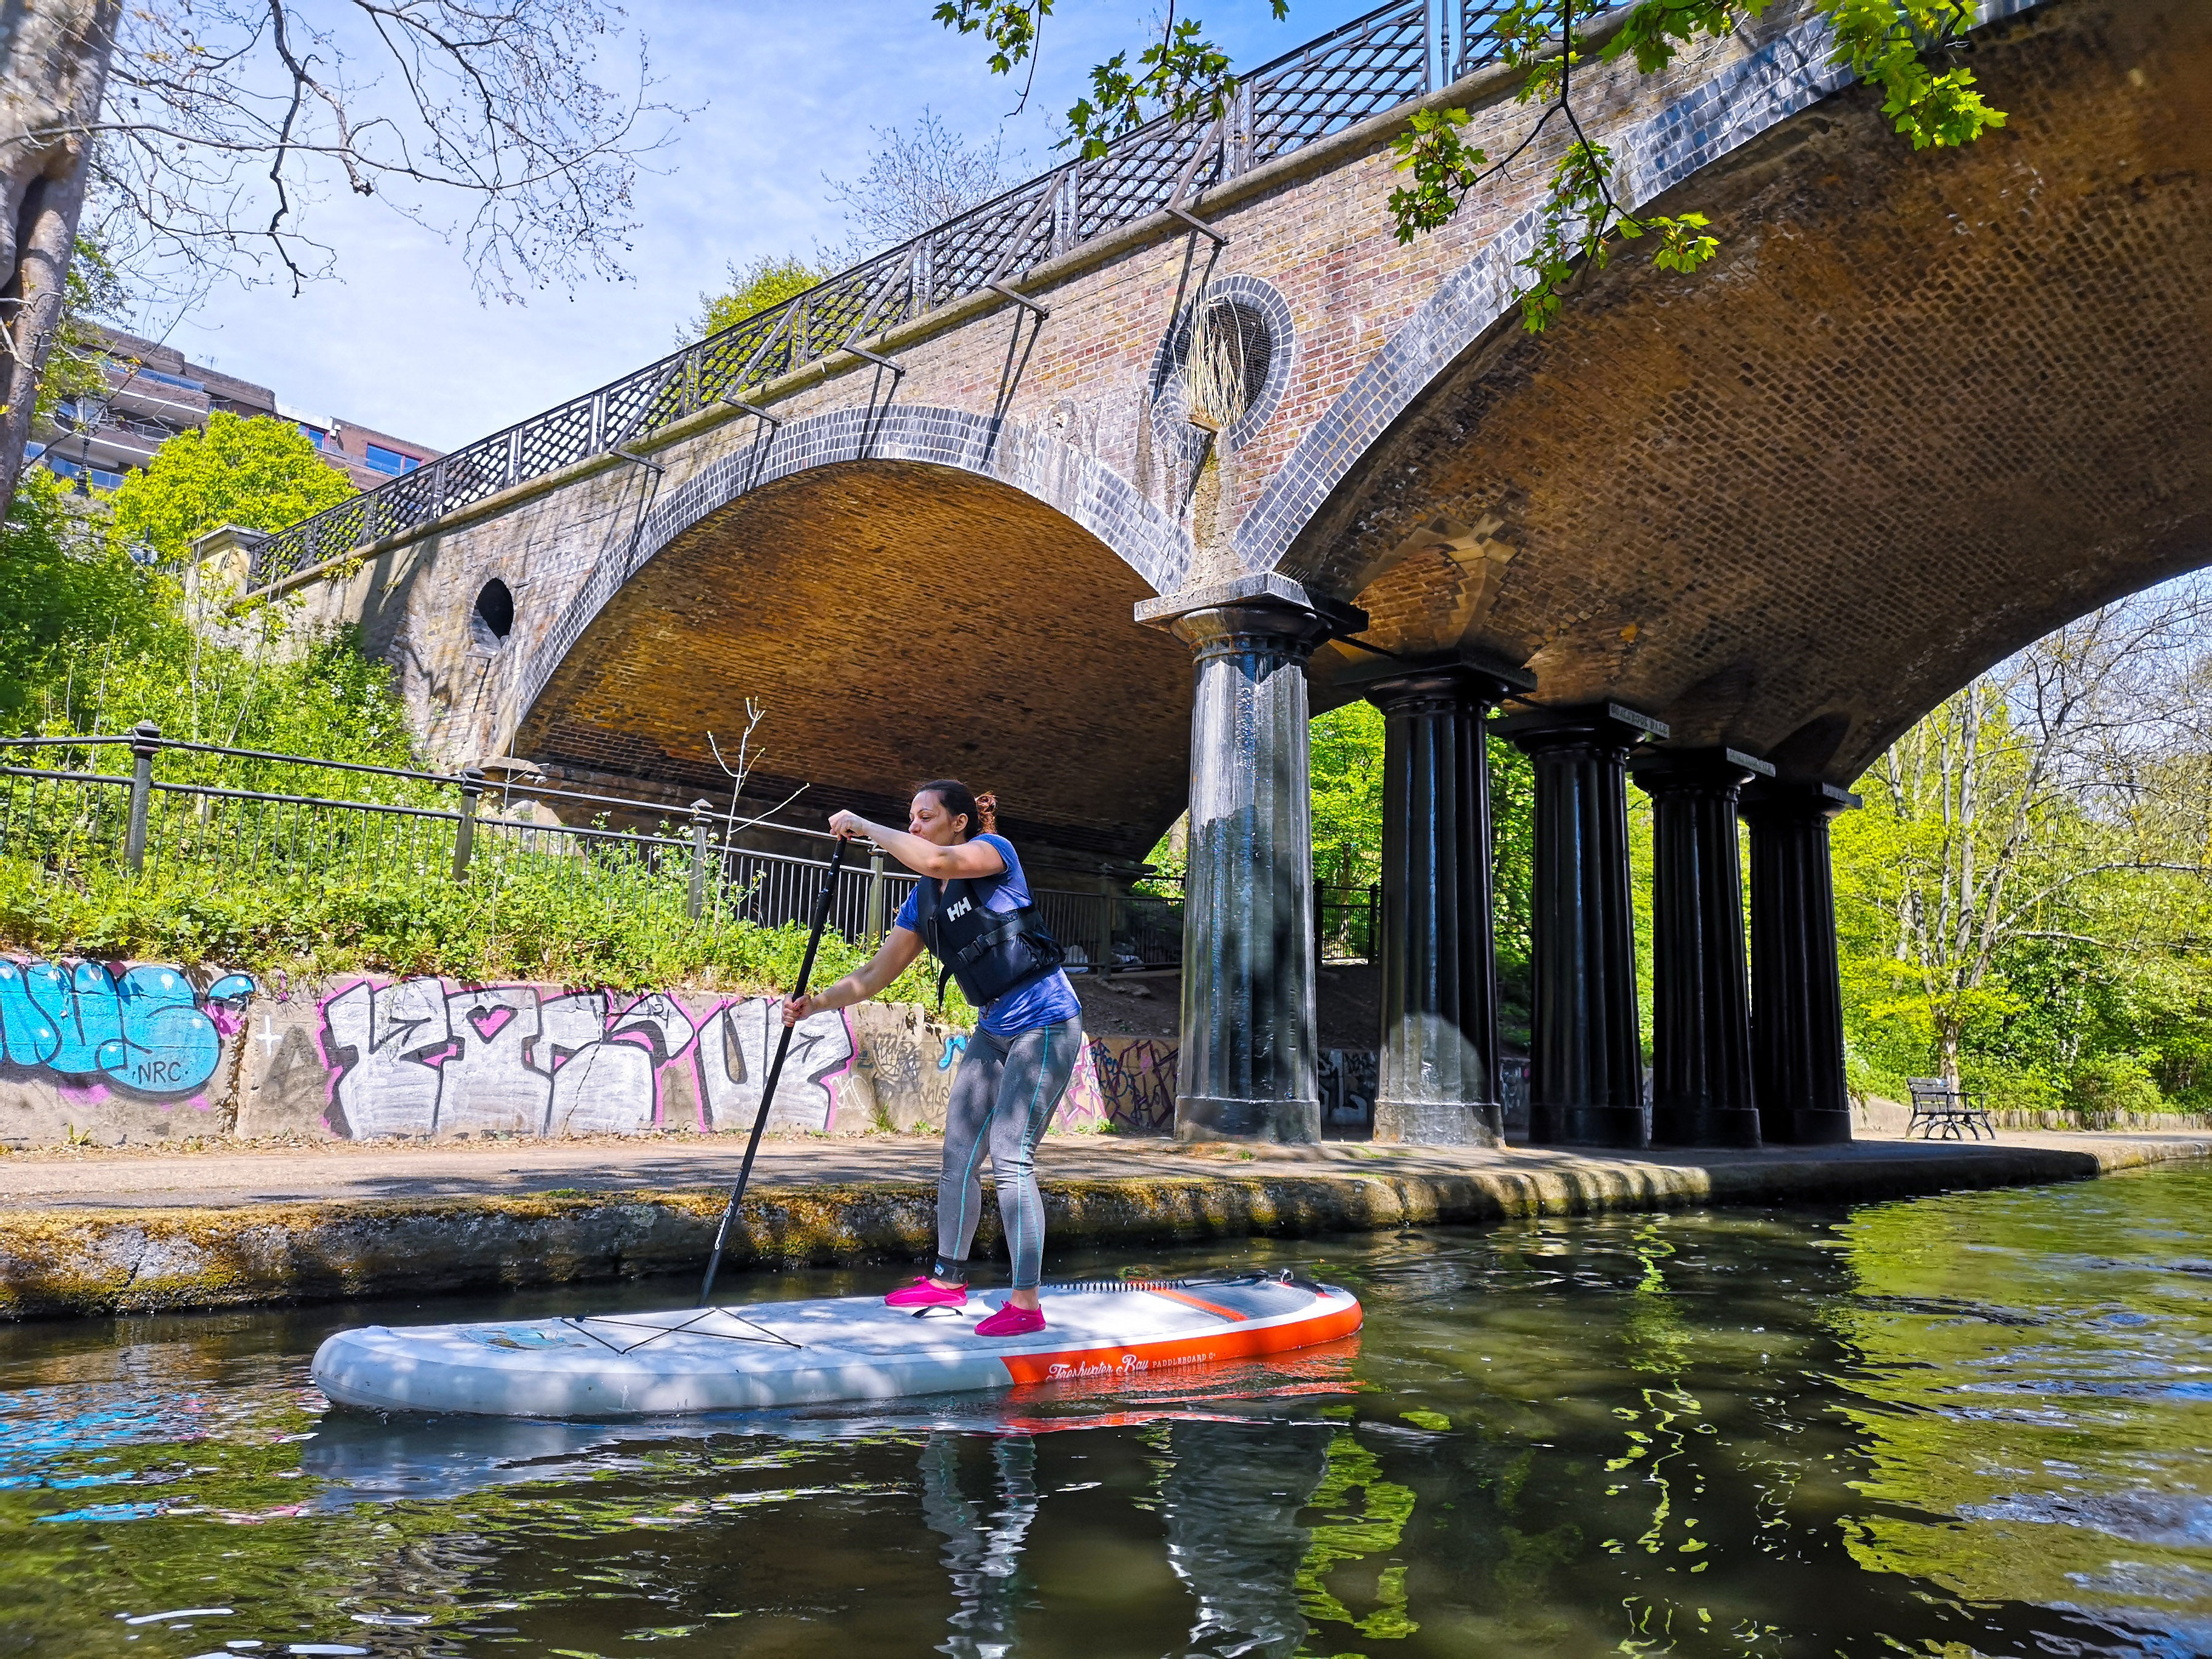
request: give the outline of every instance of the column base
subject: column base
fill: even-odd
[[[1653,1145],[1670,1146],[1757,1148],[1762,1145],[1761,1118],[1756,1109],[1717,1107],[1704,1103],[1655,1103],[1650,1135]]]
[[[1632,1106],[1553,1103],[1531,1106],[1532,1129],[1540,1124],[1547,1133],[1531,1137],[1537,1144],[1589,1146],[1639,1151],[1649,1145],[1643,1109]]]
[[[1497,1103],[1405,1101],[1378,1098],[1376,1103],[1372,1140],[1394,1144],[1497,1146],[1504,1144],[1502,1105]]]
[[[1197,1096],[1178,1096],[1176,1104],[1175,1134],[1178,1141],[1244,1141],[1296,1145],[1318,1144],[1321,1139],[1322,1108],[1319,1100],[1266,1100]]]
[[[1787,1109],[1780,1110],[1767,1110],[1761,1115],[1766,1145],[1814,1146],[1849,1144],[1854,1139],[1850,1112],[1819,1109]]]

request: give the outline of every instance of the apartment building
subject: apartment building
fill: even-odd
[[[102,396],[62,403],[52,422],[41,422],[29,447],[31,455],[59,475],[101,489],[113,489],[128,471],[143,466],[161,443],[182,430],[204,428],[212,411],[282,418],[295,423],[332,466],[364,490],[437,458],[441,451],[324,413],[296,408],[279,399],[272,390],[190,362],[174,349],[116,330],[97,328],[107,388]]]

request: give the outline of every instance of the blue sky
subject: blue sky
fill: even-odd
[[[374,204],[332,191],[315,204],[310,228],[337,249],[338,275],[295,298],[283,289],[222,285],[167,335],[189,356],[272,387],[286,403],[443,447],[456,447],[665,353],[727,263],[841,242],[847,230],[823,180],[862,173],[872,143],[870,127],[907,125],[927,106],[973,140],[1000,130],[1034,173],[1054,164],[1054,117],[1074,100],[1089,65],[1117,49],[1141,46],[1153,9],[1115,0],[1057,0],[1029,113],[1006,122],[1017,90],[987,71],[976,39],[955,37],[930,19],[933,0],[834,0],[814,4],[635,0],[629,21],[649,42],[659,100],[695,112],[637,183],[640,218],[629,282],[541,295],[526,306],[478,303],[459,251]],[[1273,23],[1265,0],[1207,0],[1197,10],[1241,66],[1254,66],[1368,9],[1351,0],[1294,0],[1289,22]]]

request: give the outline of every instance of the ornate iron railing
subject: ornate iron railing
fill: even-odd
[[[1498,58],[1495,24],[1508,0],[1390,0],[1388,3],[1245,76],[1222,120],[1156,121],[1123,136],[1098,160],[1072,161],[761,313],[611,383],[456,451],[274,535],[254,552],[250,586],[261,588],[392,534],[430,522],[513,486],[599,454],[623,449],[659,428],[718,403],[738,403],[747,390],[947,303],[1018,278],[1044,261],[1368,118],[1427,94],[1445,64],[1456,79]]]

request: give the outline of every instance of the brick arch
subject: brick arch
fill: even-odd
[[[1301,543],[1334,493],[1433,386],[1480,343],[1511,324],[1521,264],[1534,246],[1540,212],[1533,206],[1494,236],[1479,254],[1447,278],[1313,423],[1240,524],[1234,540],[1239,560],[1249,569],[1272,569],[1328,587],[1333,576]],[[1609,139],[1615,154],[1627,159],[1617,179],[1620,199],[1638,208],[1848,84],[1848,73],[1828,65],[1826,20],[1814,16],[1779,30],[1757,51],[1678,97],[1659,113]],[[1983,23],[2011,16],[2049,0],[1983,0]]]
[[[1366,450],[1274,554],[1279,568],[1369,611],[1371,644],[1414,653],[1474,647],[1531,667],[1545,702],[1615,697],[1668,720],[1679,744],[1727,743],[1844,785],[1914,720],[1993,661],[2095,605],[2212,561],[2212,301],[2199,276],[2212,254],[2212,138],[2195,108],[2212,75],[2212,12],[2190,0],[2055,0],[1979,37],[1973,67],[2011,124],[1964,150],[1916,154],[1893,135],[1872,88],[1850,88],[1705,167],[1681,204],[1711,213],[1724,252],[1715,270],[1686,281],[1629,259],[1591,277],[1543,337],[1495,323],[1449,363],[1413,372],[1418,339],[1394,340],[1401,397]],[[1333,647],[1315,659],[1322,679],[1352,658]]]
[[[899,823],[910,783],[926,775],[963,775],[1000,795],[1007,831],[1046,864],[1096,873],[1102,863],[1140,859],[1179,808],[1187,772],[1188,661],[1181,644],[1132,620],[1133,604],[1154,592],[1146,570],[1180,573],[1184,550],[1172,532],[1103,469],[1056,441],[1002,426],[987,453],[985,424],[946,410],[881,411],[872,430],[861,410],[790,422],[750,453],[742,447],[657,502],[600,592],[587,584],[521,705],[514,752],[563,770],[637,779],[726,799],[728,787],[706,738],[730,742],[755,698],[769,711],[757,739],[769,752],[747,797],[766,805],[805,785],[804,820],[842,805]]]
[[[602,557],[536,650],[522,677],[524,710],[534,703],[568,653],[615,594],[658,554],[693,527],[753,492],[815,469],[860,461],[904,462],[963,472],[1018,489],[1085,529],[1157,592],[1173,591],[1188,567],[1193,551],[1189,534],[1108,465],[1032,427],[950,407],[893,404],[845,408],[791,420],[733,449],[655,498],[635,538]]]

